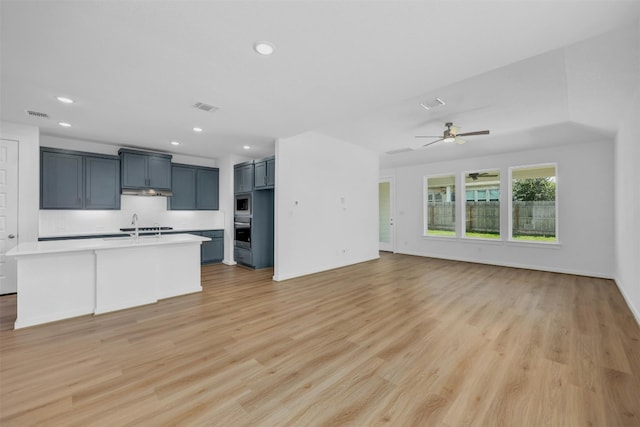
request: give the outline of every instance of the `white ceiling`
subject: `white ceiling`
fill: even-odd
[[[630,1],[268,1],[1,1],[1,120],[39,126],[43,134],[213,158],[231,154],[246,155],[241,146],[252,145],[251,155],[255,158],[273,153],[275,139],[313,130],[354,142],[381,153],[381,165],[387,166],[485,154],[614,135],[617,115],[630,91],[627,84],[637,84],[639,1]],[[461,132],[491,129],[491,136],[481,136],[464,145],[437,144],[414,152],[389,156],[383,152],[425,144],[413,135],[440,135],[447,120],[462,126]],[[261,57],[251,49],[256,40],[269,40],[278,48],[272,57]],[[439,96],[447,102],[444,107],[426,112],[419,104]],[[205,102],[221,108],[213,114],[191,108],[195,102]],[[50,120],[26,116],[27,109],[48,113]],[[62,105],[55,98],[61,94],[78,101],[72,105]],[[72,128],[60,128],[58,121],[71,122]],[[205,131],[196,135],[192,127],[201,126]],[[173,139],[182,142],[177,148],[168,144]]]

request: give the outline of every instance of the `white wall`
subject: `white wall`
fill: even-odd
[[[131,220],[133,213],[138,213],[140,226],[152,226],[157,223],[163,226],[170,226],[176,229],[220,229],[225,228],[225,211],[222,205],[219,211],[175,211],[167,210],[167,198],[161,197],[121,196],[121,210],[39,210],[39,237],[81,234],[86,234],[118,231],[122,227],[130,227]],[[105,154],[116,155],[120,147],[113,145],[43,135],[39,138],[41,146]],[[217,166],[215,159],[211,159],[180,155],[174,155],[171,162],[213,167]],[[39,171],[39,161],[38,157],[35,170]],[[220,170],[222,176],[225,171]]]
[[[18,141],[19,150],[18,171],[19,186],[18,191],[18,243],[36,241],[38,237],[39,182],[39,128],[6,122],[0,122],[0,137]]]
[[[275,280],[282,280],[378,258],[378,158],[375,153],[353,144],[316,133],[310,132],[276,141],[276,156],[277,160],[275,206]]]
[[[220,175],[219,191],[220,199],[220,210],[229,213],[225,217],[224,231],[225,229],[224,238],[225,245],[224,252],[224,258],[223,262],[228,265],[235,265],[234,252],[234,165],[240,163],[251,160],[247,158],[234,155],[223,156],[219,161]]]
[[[488,157],[473,158],[386,170],[380,171],[380,176],[396,176],[396,252],[417,255],[569,273],[608,278],[613,277],[614,220],[613,201],[613,140],[561,146],[555,148],[509,153]],[[454,173],[457,177],[457,200],[464,200],[460,183],[464,172],[487,169],[500,169],[502,190],[501,231],[502,236],[508,236],[508,216],[506,199],[509,167],[553,162],[557,163],[557,173],[559,244],[555,245],[457,238],[423,237],[423,176]]]
[[[616,282],[640,325],[640,179],[639,175],[640,153],[640,82],[633,103],[620,126],[616,141],[615,158],[615,268],[614,275]]]

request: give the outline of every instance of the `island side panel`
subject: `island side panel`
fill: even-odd
[[[157,246],[141,246],[112,249],[96,250],[96,297],[95,314],[99,314],[157,302],[154,283],[157,277]]]
[[[167,245],[158,248],[157,257],[157,271],[158,275],[155,284],[156,295],[158,299],[167,298],[202,291],[201,282],[201,275],[200,250],[201,242],[192,242],[188,243],[175,245]]]
[[[67,253],[56,253],[18,257],[17,262],[18,285],[17,294],[17,317],[14,328],[17,329],[35,325],[93,313],[95,306],[95,257],[92,251]]]

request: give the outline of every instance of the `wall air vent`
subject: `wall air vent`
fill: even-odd
[[[50,118],[48,114],[41,112],[30,110],[26,110],[26,114],[30,116],[39,118],[44,119],[48,119]]]
[[[193,105],[194,109],[195,108],[203,111],[212,113],[218,110],[220,108],[209,104],[198,102]]]

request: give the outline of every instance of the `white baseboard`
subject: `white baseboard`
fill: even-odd
[[[327,265],[310,270],[302,272],[298,272],[287,274],[276,274],[271,278],[275,281],[282,281],[304,276],[336,269],[352,265],[377,259],[379,259],[379,255],[371,258],[355,259],[343,264],[333,265]]]
[[[456,257],[445,257],[438,254],[411,252],[403,252],[399,251],[395,253],[417,256],[465,262],[480,264],[499,266],[542,271],[591,277],[606,279],[613,279],[613,276],[599,272],[588,271],[584,270],[577,270],[554,267],[516,263],[511,263],[507,262],[479,260],[474,258]]]
[[[625,292],[623,286],[621,286],[619,278],[614,278],[614,282],[616,285],[626,303],[633,315],[639,327],[640,327],[640,312],[635,308],[627,294]]]
[[[223,264],[231,266],[236,265],[237,265],[237,262],[228,260],[226,260],[226,259],[222,261]]]
[[[93,308],[89,310],[85,309],[71,310],[63,312],[59,312],[41,316],[30,317],[25,319],[24,317],[20,318],[21,317],[17,318],[14,325],[14,329],[19,329],[32,326],[53,322],[86,315],[93,314]]]

